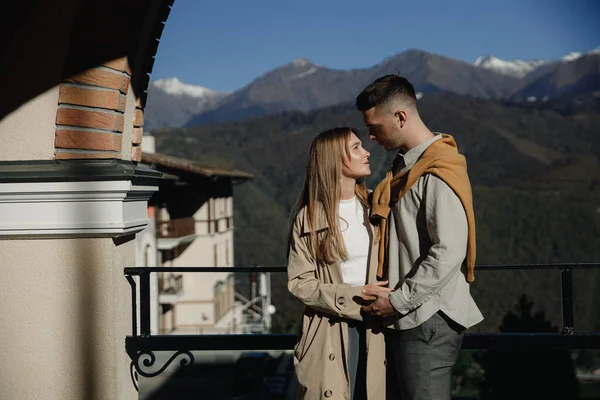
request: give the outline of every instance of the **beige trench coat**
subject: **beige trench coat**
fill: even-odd
[[[297,399],[331,399],[350,400],[350,382],[347,362],[348,328],[346,320],[363,320],[357,299],[361,298],[361,287],[354,287],[344,284],[340,262],[317,266],[309,250],[308,241],[309,229],[305,209],[301,209],[297,217],[292,230],[288,260],[288,289],[292,294],[306,305],[302,323],[302,330],[295,348],[294,364],[299,386]],[[367,350],[367,400],[385,399],[385,347],[384,338],[377,320],[367,316],[364,320],[367,330],[366,344]],[[368,273],[368,282],[376,282],[378,243],[372,243]],[[317,212],[316,231],[322,231],[327,228],[326,218]],[[374,231],[371,226],[371,238]]]

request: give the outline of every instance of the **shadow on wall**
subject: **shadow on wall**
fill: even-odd
[[[128,314],[129,308],[125,305],[118,305],[120,292],[114,281],[122,278],[122,272],[113,268],[121,263],[119,257],[130,252],[117,249],[122,246],[132,246],[133,234],[118,239],[98,241],[94,238],[74,239],[64,246],[66,252],[64,256],[76,261],[75,272],[72,283],[76,288],[77,297],[72,298],[76,312],[76,323],[70,328],[74,330],[72,337],[77,341],[78,352],[75,358],[80,367],[73,369],[81,374],[79,383],[83,398],[92,400],[105,398],[114,390],[119,394],[119,388],[107,388],[98,378],[107,379],[103,372],[118,362],[119,354],[115,354],[115,350],[118,345],[115,341],[121,342],[122,338],[114,336],[119,328],[108,322],[120,319],[122,314],[118,307],[123,306],[123,312]],[[120,372],[127,375],[128,369],[124,364]],[[127,285],[126,280],[117,286]],[[124,293],[125,298],[130,294]],[[66,290],[73,292],[72,288]]]
[[[98,316],[101,311],[99,303],[103,297],[96,293],[97,288],[101,287],[99,274],[107,267],[95,256],[97,249],[92,239],[79,239],[73,247],[76,259],[81,260],[81,264],[78,267],[78,282],[81,288],[78,303],[79,328],[80,334],[76,336],[79,342],[80,350],[80,362],[84,372],[82,394],[88,399],[96,399],[100,397],[94,380],[98,375],[101,362],[98,358],[99,352],[98,334],[101,328]]]
[[[105,0],[101,1],[69,0],[43,1],[21,0],[2,4],[3,22],[0,26],[0,85],[4,90],[0,100],[0,120],[26,102],[74,75],[106,62],[126,56],[132,69],[131,85],[138,97],[146,90],[158,44],[158,39],[161,34],[173,0]]]

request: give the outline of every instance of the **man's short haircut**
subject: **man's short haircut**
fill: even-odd
[[[414,88],[410,82],[405,78],[395,74],[388,74],[377,79],[367,86],[356,98],[356,106],[359,111],[365,111],[374,107],[386,104],[395,99],[399,99],[408,105],[416,109],[416,97]]]

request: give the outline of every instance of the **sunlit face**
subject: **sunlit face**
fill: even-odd
[[[369,139],[374,140],[386,150],[393,150],[398,148],[404,143],[402,133],[397,115],[390,109],[388,107],[384,107],[378,110],[378,107],[374,107],[362,112],[363,120],[369,132]]]
[[[347,178],[356,179],[370,175],[371,173],[369,161],[370,153],[362,147],[362,141],[353,133],[352,133],[347,143],[347,154],[343,154],[342,171],[342,176]]]

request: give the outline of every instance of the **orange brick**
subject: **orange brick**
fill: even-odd
[[[136,102],[135,104],[136,108],[141,109],[143,109],[142,105],[142,101],[141,97],[137,96],[139,97],[136,97]]]
[[[136,109],[134,113],[133,123],[134,127],[139,127],[143,126],[144,118],[144,111],[140,109]]]
[[[132,133],[132,143],[138,145],[142,143],[143,135],[143,128],[141,127],[134,127]]]
[[[120,91],[125,94],[129,93],[128,92],[130,80],[130,77],[127,75],[123,75],[120,87]]]
[[[114,131],[120,128],[122,133],[123,115],[109,112],[93,111],[70,108],[58,108],[56,122],[59,125],[66,125],[102,129]]]
[[[115,135],[115,139],[114,146],[115,151],[120,152],[122,151],[122,135]]]
[[[56,131],[55,140],[55,147],[58,148],[78,149],[87,150],[114,150],[115,146],[115,135],[111,133],[87,131],[81,130],[60,129]]]
[[[58,160],[65,159],[113,159],[118,158],[118,153],[110,152],[84,152],[80,153],[66,152],[57,152],[55,156]]]
[[[102,90],[90,88],[67,86],[61,86],[60,88],[59,103],[65,103],[86,106],[118,110],[120,105],[120,96],[119,92],[115,91]]]
[[[130,74],[129,70],[129,66],[127,61],[127,57],[123,57],[102,63],[102,65],[122,72],[127,72]]]
[[[132,149],[131,157],[132,161],[141,161],[142,155],[142,150],[140,146],[133,146]]]
[[[117,116],[117,126],[116,131],[122,133],[124,129],[124,116],[125,115],[121,114]]]
[[[121,89],[124,74],[120,72],[107,70],[106,69],[92,68],[92,69],[85,71],[66,80],[72,82],[114,89]]]
[[[121,112],[125,112],[126,106],[126,95],[119,95],[119,101],[118,110]]]

